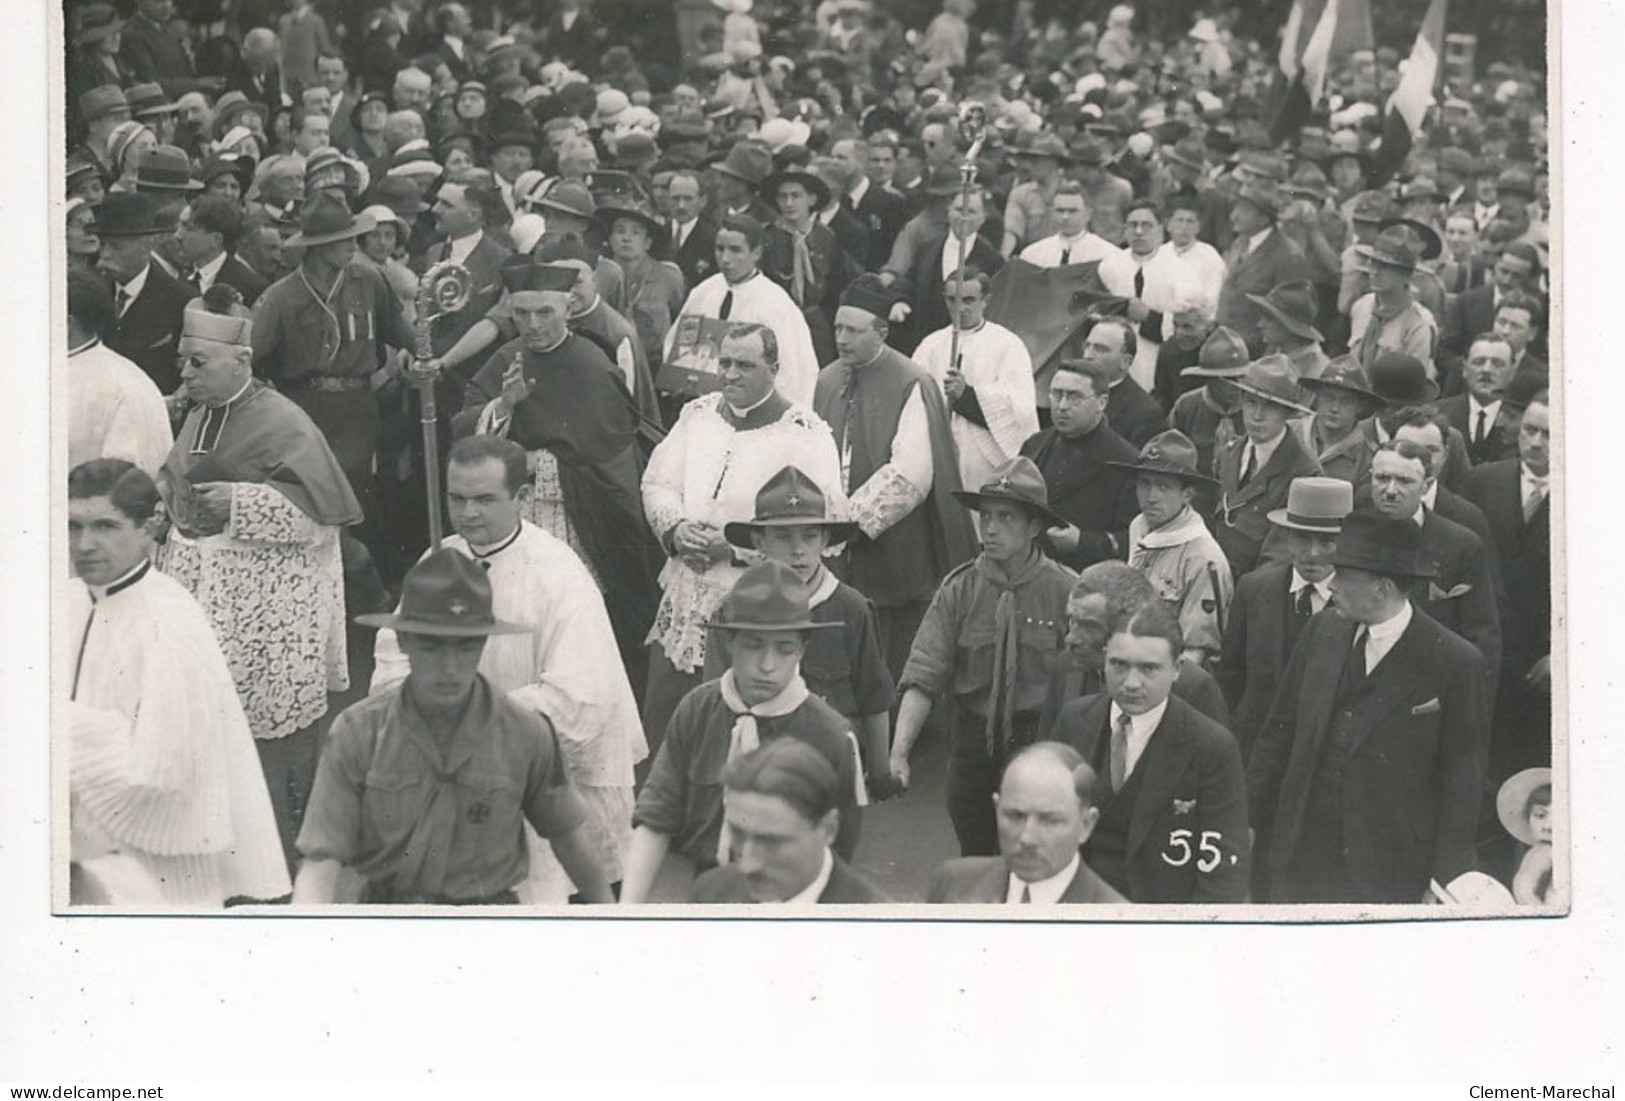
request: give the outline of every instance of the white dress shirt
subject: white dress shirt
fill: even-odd
[[[1335,572],[1319,583],[1312,583],[1303,578],[1295,568],[1292,568],[1289,591],[1292,602],[1295,606],[1301,592],[1306,587],[1312,590],[1310,600],[1312,613],[1318,613],[1326,608],[1331,602],[1330,583]]]
[[[854,209],[860,204],[870,188],[871,182],[867,176],[860,176],[859,181],[847,194],[848,205]]]
[[[1125,783],[1132,773],[1152,736],[1160,724],[1168,705],[1166,697],[1161,704],[1139,715],[1130,716],[1131,728],[1128,736],[1124,775]],[[1110,708],[1110,730],[1115,730],[1119,719],[1126,713],[1114,702]]]
[[[118,311],[118,316],[122,317],[134,300],[139,297],[147,280],[151,267],[150,263],[143,267],[140,273],[127,283],[118,285],[117,291],[125,295],[123,308]],[[115,295],[115,304],[118,300],[117,295]]]
[[[1524,464],[1520,469],[1520,498],[1526,514],[1539,505],[1539,501],[1544,500],[1549,495],[1549,476],[1537,476]]]
[[[674,230],[673,229],[674,249],[681,249],[697,224],[698,218],[696,217],[686,222],[673,222]]]
[[[1478,427],[1479,416],[1482,412],[1484,426],[1483,431],[1486,436],[1492,431],[1497,422],[1503,401],[1498,400],[1483,406],[1469,393],[1468,397],[1467,438],[1473,442],[1479,442]]]
[[[214,283],[227,257],[227,253],[222,251],[212,259],[197,266],[195,279],[200,295],[207,292]]]
[[[1075,876],[1081,863],[1081,856],[1075,852],[1071,861],[1057,874],[1041,881],[1029,883],[1010,872],[1007,888],[1006,904],[1022,904],[1022,895],[1027,892],[1029,904],[1050,905],[1058,903]]]
[[[1365,654],[1367,675],[1373,672],[1398,641],[1412,620],[1414,607],[1407,600],[1398,613],[1383,623],[1367,626],[1365,637]]]
[[[470,255],[483,239],[483,231],[476,231],[475,233],[451,240],[448,251],[448,259],[450,263],[461,265],[465,263]]]
[[[1033,243],[1022,250],[1019,258],[1042,268],[1060,267],[1063,252],[1068,253],[1068,264],[1079,264],[1094,261],[1103,261],[1122,250],[1092,232],[1086,230],[1075,237],[1066,237],[1056,234]]]
[[[1251,468],[1253,476],[1257,475],[1270,460],[1286,436],[1286,429],[1284,428],[1273,440],[1259,445],[1250,438],[1244,446],[1241,465],[1237,474],[1248,470],[1250,460],[1253,464]]]

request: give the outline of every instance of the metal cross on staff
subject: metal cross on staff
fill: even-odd
[[[469,300],[472,284],[469,272],[462,266],[447,261],[432,266],[420,277],[416,298],[416,358],[420,369],[433,357],[433,327],[435,322],[464,308]],[[419,395],[424,448],[425,478],[431,549],[439,546],[443,536],[442,510],[437,428],[438,414],[434,390],[436,374],[421,370],[415,373]]]
[[[986,109],[980,102],[968,101],[959,108],[958,127],[961,138],[968,146],[965,158],[960,166],[959,218],[967,218],[971,191],[976,182],[977,162],[986,134]],[[961,337],[958,313],[963,299],[963,272],[967,257],[969,243],[966,237],[956,233],[957,255],[953,293],[953,308],[950,320],[950,364],[953,371],[960,371],[960,343]],[[950,210],[950,226],[954,216]]]

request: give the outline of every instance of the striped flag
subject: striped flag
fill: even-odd
[[[1283,30],[1278,72],[1273,85],[1272,99],[1276,105],[1270,121],[1270,139],[1279,144],[1305,124],[1324,98],[1328,74],[1334,57],[1346,55],[1370,41],[1370,13],[1368,0],[1295,0]]]
[[[1420,135],[1439,75],[1443,50],[1446,0],[1432,0],[1398,85],[1387,102],[1384,132],[1373,154],[1371,186],[1378,187],[1393,177],[1405,161],[1416,139]]]

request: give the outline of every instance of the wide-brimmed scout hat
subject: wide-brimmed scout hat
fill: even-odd
[[[1389,228],[1383,229],[1370,245],[1355,245],[1355,251],[1358,256],[1371,263],[1397,268],[1409,272],[1417,267],[1422,251],[1422,245],[1413,239],[1410,231],[1397,224],[1390,224]]]
[[[1049,527],[1064,527],[1068,523],[1049,509],[1047,485],[1041,473],[1032,460],[1021,455],[994,470],[987,481],[976,491],[961,490],[953,491],[952,496],[966,507],[979,510],[992,501],[1003,501],[1019,504]]]
[[[1353,511],[1353,485],[1346,480],[1327,477],[1298,477],[1290,482],[1286,507],[1270,511],[1266,516],[1270,522],[1283,528],[1314,533],[1336,535],[1341,533],[1344,518]]]
[[[492,586],[486,571],[471,557],[451,548],[439,548],[430,553],[409,571],[403,582],[399,610],[394,613],[365,614],[354,617],[357,624],[392,629],[398,633],[448,637],[480,637],[501,634],[529,633],[533,628],[496,619],[493,612]]]
[[[646,204],[626,197],[619,197],[598,207],[596,217],[608,231],[617,219],[625,218],[642,225],[649,235],[652,248],[660,248],[667,239],[668,229]]]
[[[1432,403],[1439,395],[1439,385],[1427,377],[1426,366],[1416,357],[1397,351],[1385,351],[1378,355],[1370,370],[1370,389],[1386,404],[1394,406],[1418,405]]]
[[[1319,341],[1324,339],[1313,323],[1318,310],[1313,284],[1305,280],[1279,283],[1272,287],[1266,296],[1247,294],[1248,299],[1259,306],[1291,333],[1309,340]]]
[[[1442,255],[1444,247],[1442,238],[1434,228],[1425,223],[1415,219],[1400,217],[1395,217],[1379,221],[1379,231],[1386,231],[1395,227],[1399,227],[1406,231],[1411,239],[1411,244],[1417,249],[1420,260],[1426,261],[1435,259]]]
[[[753,186],[760,186],[772,172],[773,166],[772,154],[767,147],[752,141],[741,141],[732,146],[724,158],[712,166],[713,171],[739,179]]]
[[[299,231],[286,242],[288,246],[313,247],[358,237],[375,229],[377,224],[370,216],[353,214],[342,199],[326,191],[321,191],[309,197],[302,205],[299,216]]]
[[[747,549],[754,548],[752,533],[774,527],[795,527],[818,526],[825,530],[831,544],[843,542],[853,537],[858,531],[857,523],[831,519],[828,514],[826,499],[822,491],[805,472],[792,465],[784,468],[770,478],[757,494],[753,519],[747,522],[729,522],[724,527],[725,538],[734,545]]]
[[[1270,402],[1297,414],[1308,414],[1313,411],[1302,403],[1298,371],[1285,355],[1266,355],[1248,364],[1244,374],[1233,382],[1242,392]]]
[[[1500,822],[1510,835],[1524,844],[1534,844],[1533,834],[1528,825],[1526,813],[1530,797],[1539,787],[1552,785],[1552,770],[1547,767],[1536,767],[1523,770],[1508,778],[1499,789],[1496,801],[1497,812]]]
[[[798,183],[808,190],[813,199],[813,211],[817,212],[828,206],[831,196],[829,185],[814,173],[795,167],[787,167],[769,176],[762,184],[760,190],[762,197],[777,206],[777,197],[779,189],[784,183]]]
[[[1313,395],[1324,389],[1336,389],[1350,393],[1365,399],[1372,407],[1380,407],[1386,404],[1385,400],[1373,390],[1366,372],[1362,365],[1351,356],[1340,356],[1330,361],[1318,378],[1303,378],[1299,384]]]
[[[1435,577],[1436,569],[1422,558],[1422,528],[1410,518],[1390,518],[1372,508],[1363,508],[1349,514],[1345,519],[1336,550],[1330,560],[1334,567],[1356,569],[1387,576],[1421,579]]]
[[[712,629],[767,631],[805,630],[836,627],[842,624],[816,622],[811,618],[809,589],[788,565],[766,560],[745,570],[718,611],[717,618],[706,625]]]
[[[1049,158],[1061,163],[1068,163],[1073,159],[1066,144],[1058,135],[1048,131],[1038,133],[1025,148],[1018,147],[1010,150],[1009,157],[1013,159],[1026,159]]]
[[[1218,326],[1205,339],[1198,352],[1198,361],[1196,365],[1182,369],[1180,373],[1181,377],[1209,378],[1235,380],[1244,375],[1251,358],[1246,342],[1238,333],[1228,327]]]
[[[1184,434],[1176,430],[1168,430],[1155,436],[1145,444],[1135,462],[1107,462],[1108,466],[1138,474],[1158,474],[1178,477],[1190,483],[1217,484],[1216,480],[1200,471],[1197,446]]]

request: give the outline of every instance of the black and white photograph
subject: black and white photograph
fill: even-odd
[[[779,922],[806,937],[836,921],[878,937],[899,921],[1029,929],[1143,923],[1165,937],[1326,922],[1327,950],[1359,923],[1540,930],[1568,921],[1584,856],[1571,817],[1566,445],[1564,183],[1580,153],[1565,143],[1555,5],[1521,0],[47,0],[50,417],[40,420],[50,513],[48,598],[50,711],[28,730],[48,749],[49,920],[115,938],[139,916],[275,937],[321,919],[505,931],[586,926],[622,938],[667,921]]]

